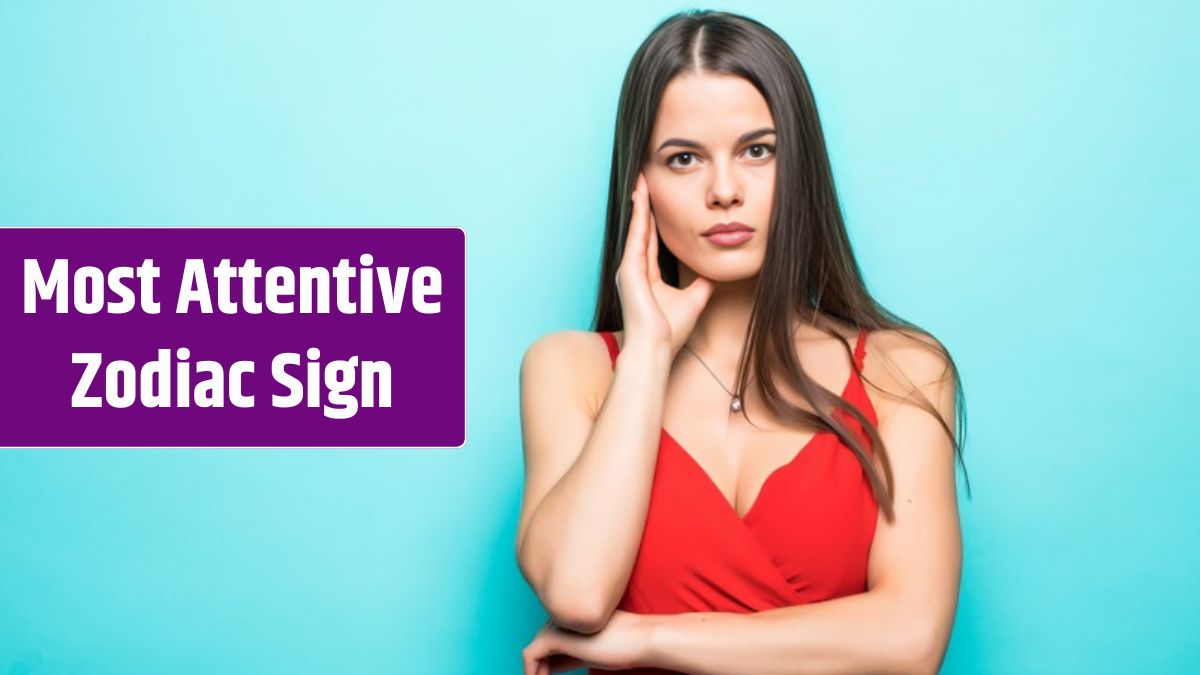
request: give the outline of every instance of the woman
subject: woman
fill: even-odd
[[[842,222],[815,104],[804,73],[792,50],[765,25],[728,13],[686,12],[662,22],[637,51],[626,74],[619,105],[601,286],[594,331],[562,331],[538,339],[522,360],[521,386],[526,482],[516,544],[519,566],[551,617],[523,653],[526,674],[579,669],[702,673],[937,672],[953,625],[962,564],[953,459],[961,460],[961,390],[953,360],[936,340],[878,306],[865,289]]]

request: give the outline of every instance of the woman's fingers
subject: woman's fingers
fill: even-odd
[[[649,243],[647,257],[647,265],[649,278],[652,283],[661,282],[661,270],[659,264],[658,242],[659,236],[656,220],[654,216],[653,211],[647,208],[649,223]]]
[[[547,660],[550,652],[547,644],[542,640],[535,638],[523,651],[523,671],[524,675],[546,675],[549,671],[549,665]]]
[[[646,188],[644,177],[640,172],[631,199],[633,204],[631,217],[628,225],[625,246],[625,251],[617,273],[618,291],[623,305],[627,303],[634,307],[645,307],[648,298],[650,286],[647,281],[647,269],[645,231],[645,214],[647,202],[645,198]]]
[[[522,651],[523,663],[523,675],[547,675],[549,671],[547,657],[552,651],[551,637],[553,633],[553,620],[549,617],[534,638]]]
[[[577,670],[581,668],[587,667],[587,663],[582,660],[566,654],[557,654],[551,655],[547,662],[547,675],[552,675]]]
[[[630,225],[630,239],[636,237],[635,256],[636,263],[635,268],[640,279],[653,280],[657,265],[650,250],[656,251],[655,241],[657,234],[652,230],[651,221],[652,217],[649,206],[648,185],[643,172],[639,172],[633,197],[634,205]]]
[[[568,644],[561,642],[561,637],[553,633],[541,633],[523,650],[523,675],[550,675],[579,669],[588,665],[585,661],[567,653]]]
[[[641,251],[644,255],[648,254],[651,235],[649,208],[648,186],[643,173],[639,173],[639,177],[638,182],[640,186],[637,192],[640,207],[636,215],[638,221],[637,226],[642,237],[640,241]]]
[[[642,222],[644,203],[641,197],[644,190],[644,179],[640,172],[632,195],[632,212],[628,226],[625,244],[624,259],[632,261],[635,265],[638,257],[644,254],[644,233],[640,226]]]

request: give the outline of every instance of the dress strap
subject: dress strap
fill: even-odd
[[[854,353],[854,359],[856,370],[861,372],[864,364],[867,329],[864,327],[860,329]]]
[[[865,346],[868,331],[865,327],[860,329],[854,354],[855,372],[851,374],[851,381],[849,386],[850,398],[852,404],[856,405],[859,409],[873,425],[878,424],[877,413],[867,391],[861,375],[866,352]]]
[[[609,351],[613,369],[615,369],[619,348],[614,334],[610,331],[602,331],[601,335],[605,341]]]

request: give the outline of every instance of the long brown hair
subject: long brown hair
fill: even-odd
[[[724,12],[690,10],[671,16],[658,25],[637,50],[626,72],[618,104],[602,266],[593,331],[622,330],[622,312],[615,281],[632,208],[631,195],[637,175],[648,159],[650,139],[663,91],[674,77],[688,68],[739,76],[751,82],[767,101],[777,129],[776,182],[766,250],[736,381],[737,392],[744,395],[752,370],[757,389],[771,413],[784,422],[833,432],[855,453],[888,520],[893,520],[893,476],[886,450],[877,430],[859,409],[805,374],[794,350],[795,320],[824,328],[832,319],[857,328],[894,330],[942,355],[953,375],[956,391],[955,430],[951,428],[928,399],[917,391],[921,407],[934,416],[954,443],[955,456],[967,477],[963,454],[965,423],[964,397],[958,369],[947,350],[924,330],[886,310],[868,293],[846,232],[815,101],[806,74],[794,52],[775,32],[753,19]],[[679,287],[678,259],[663,245],[657,247],[664,282]],[[860,438],[832,414],[835,407],[843,410],[860,424],[882,469],[873,464]],[[816,413],[788,403],[771,378],[777,374],[804,397]],[[844,337],[830,329],[851,356],[852,348]]]

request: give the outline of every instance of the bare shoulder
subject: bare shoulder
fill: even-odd
[[[954,378],[953,366],[947,349],[937,338],[927,333],[910,330],[884,329],[870,332],[867,337],[864,375],[881,425],[901,407],[910,406],[920,407],[923,399],[934,406],[949,424],[953,418]]]
[[[611,379],[611,363],[607,346],[599,333],[585,330],[562,330],[546,334],[536,339],[527,349],[523,357],[520,370],[522,399],[528,398],[531,391],[553,392],[555,396],[567,395],[584,405],[594,415],[598,410]]]

